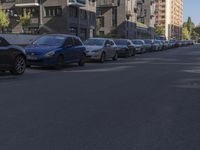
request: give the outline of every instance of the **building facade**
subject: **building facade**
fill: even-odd
[[[136,0],[97,0],[97,19],[96,34],[100,36],[110,36],[118,38],[136,38],[136,27],[137,15]]]
[[[1,0],[1,5],[2,9],[8,13],[10,17],[10,26],[7,30],[14,33],[20,33],[24,31],[20,22],[20,16],[22,16],[25,11],[31,13],[31,21],[30,25],[26,28],[26,32],[31,33],[37,33],[41,34],[46,33],[63,33],[77,35],[81,37],[82,39],[86,39],[93,36],[94,34],[96,22],[95,23],[96,13],[96,0]]]
[[[137,37],[140,38],[154,38],[155,34],[155,15],[156,5],[155,0],[137,0],[137,10],[138,8],[137,15]]]
[[[180,39],[182,38],[182,34],[183,16],[183,0],[155,0],[157,1],[156,6],[156,24],[160,25],[161,26],[165,29],[165,37],[168,39]]]

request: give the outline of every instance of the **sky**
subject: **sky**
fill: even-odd
[[[184,4],[184,21],[186,21],[188,17],[188,16],[192,17],[192,21],[196,24],[199,24],[200,22],[200,0],[183,0]]]

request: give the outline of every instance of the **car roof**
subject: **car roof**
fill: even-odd
[[[93,39],[106,40],[113,40],[110,38],[99,38],[95,37],[94,38],[90,38],[88,39]]]
[[[45,34],[41,36],[58,36],[69,37],[80,38],[78,36],[66,34]]]

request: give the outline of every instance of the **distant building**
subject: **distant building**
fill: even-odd
[[[137,32],[137,37],[140,38],[154,38],[155,34],[155,11],[156,5],[155,0],[137,0]]]
[[[86,39],[94,35],[95,27],[96,21],[95,23],[96,11],[96,0],[0,0],[1,5],[1,9],[5,10],[9,14],[11,22],[10,27],[6,30],[15,33],[22,33],[22,27],[19,22],[19,18],[23,13],[24,11],[31,12],[32,17],[31,23],[27,28],[26,32],[29,33],[61,33],[72,34],[80,36],[82,39]]]
[[[136,38],[136,34],[137,10],[136,0],[97,0],[97,19],[96,34],[100,36],[110,36],[118,38]]]
[[[176,38],[176,39],[180,39],[182,38],[182,34],[183,16],[183,0],[155,0],[157,1],[156,6],[156,24],[160,25],[161,27],[162,25],[165,30],[165,35],[167,39]]]

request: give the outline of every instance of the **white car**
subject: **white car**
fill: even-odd
[[[90,38],[84,42],[86,49],[86,57],[90,60],[97,60],[103,63],[106,60],[112,58],[113,61],[116,61],[118,59],[117,48],[116,44],[115,43],[112,39],[102,38]]]

